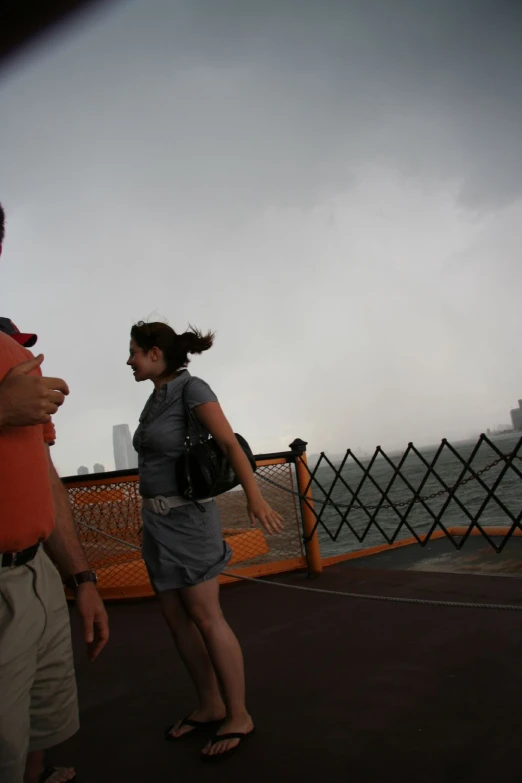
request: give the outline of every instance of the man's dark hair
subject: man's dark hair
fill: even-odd
[[[5,231],[5,213],[1,204],[0,202],[0,245],[2,245],[4,239]]]

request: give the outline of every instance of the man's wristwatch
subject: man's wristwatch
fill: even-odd
[[[65,585],[68,589],[72,590],[76,590],[80,584],[87,582],[93,582],[95,585],[97,582],[97,574],[93,571],[89,570],[74,574],[65,580]]]

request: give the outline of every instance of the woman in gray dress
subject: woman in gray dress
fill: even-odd
[[[143,557],[153,586],[180,656],[194,683],[198,698],[198,708],[167,730],[166,739],[178,741],[188,733],[201,729],[212,729],[211,738],[202,751],[202,760],[217,760],[233,752],[255,727],[246,707],[243,660],[240,644],[224,617],[220,606],[218,577],[231,558],[231,550],[223,540],[218,510],[213,498],[201,501],[200,508],[179,495],[175,475],[175,461],[184,451],[186,428],[182,391],[203,430],[215,439],[233,467],[246,494],[248,515],[253,525],[258,520],[270,535],[282,531],[282,519],[263,499],[250,465],[211,388],[202,380],[191,376],[187,369],[189,354],[200,353],[212,347],[214,336],[194,329],[179,335],[165,323],[139,323],[132,328],[128,363],[137,382],[152,381],[154,390],[142,413],[133,442],[139,458],[140,493],[143,499]]]

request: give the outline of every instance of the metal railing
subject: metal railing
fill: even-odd
[[[445,536],[457,550],[462,548],[470,535],[481,535],[496,552],[501,552],[513,535],[522,535],[522,436],[502,448],[483,434],[476,443],[452,445],[445,439],[434,449],[420,449],[410,443],[404,452],[388,455],[380,446],[365,460],[349,449],[337,463],[322,453],[313,467],[308,464],[305,441],[295,440],[288,451],[256,456],[258,467],[256,477],[268,502],[285,518],[282,536],[269,536],[249,523],[243,490],[235,490],[217,498],[225,536],[233,550],[232,570],[246,576],[261,576],[308,567],[309,573],[320,574],[323,565],[351,556],[355,551],[410,542],[424,546],[434,538]],[[107,597],[144,596],[153,594],[141,555],[141,515],[136,470],[64,479],[82,540],[93,567],[99,571],[101,592]]]
[[[306,479],[301,482],[302,490],[300,497],[304,514],[314,519],[309,532],[304,541],[319,540],[322,556],[340,556],[362,544],[369,546],[383,544],[391,546],[407,537],[423,547],[434,537],[445,536],[456,549],[461,549],[470,535],[481,535],[496,552],[501,552],[511,537],[522,533],[522,437],[513,436],[512,441],[502,448],[484,434],[474,443],[464,443],[454,446],[445,439],[433,449],[419,449],[410,442],[404,452],[390,456],[380,447],[376,448],[372,456],[364,460],[349,449],[336,464],[322,452],[314,467],[309,466],[303,454],[299,458]]]
[[[139,495],[137,470],[128,470],[80,477],[76,476],[62,479],[68,491],[74,516],[82,542],[92,566],[98,573],[100,589],[105,598],[132,597],[145,597],[153,594],[145,566],[141,557],[141,504]],[[285,520],[284,532],[278,536],[269,536],[260,529],[252,527],[247,514],[244,492],[240,488],[217,498],[224,535],[232,549],[233,555],[230,565],[236,573],[254,577],[306,568],[307,562],[302,530],[296,467],[297,452],[291,451],[257,456],[257,479],[268,502]],[[222,581],[231,581],[225,575]]]

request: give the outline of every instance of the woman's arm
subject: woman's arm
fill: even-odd
[[[194,408],[194,412],[200,422],[216,441],[231,464],[246,494],[250,520],[254,525],[257,518],[268,533],[273,534],[281,532],[283,528],[283,521],[280,515],[272,509],[264,499],[259,488],[250,464],[219,404],[215,402],[208,402]]]

